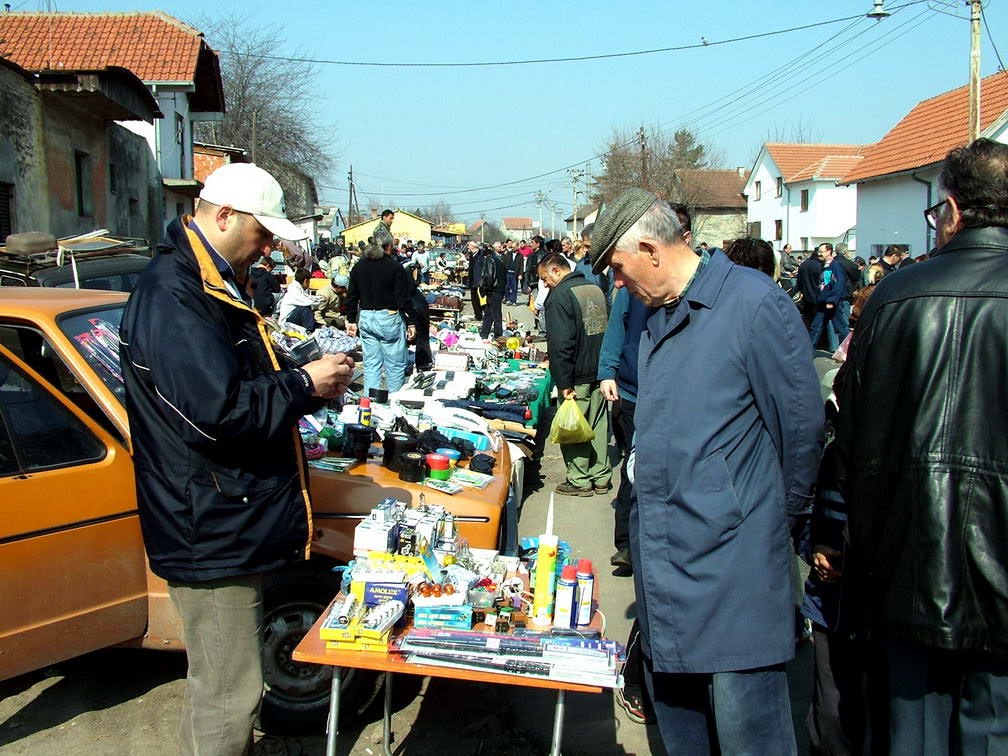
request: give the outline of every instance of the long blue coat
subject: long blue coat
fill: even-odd
[[[793,657],[793,612],[789,518],[810,510],[812,488],[821,451],[823,413],[808,335],[791,299],[763,273],[735,265],[721,252],[713,253],[675,307],[658,308],[649,318],[640,343],[638,401],[636,411],[636,502],[630,520],[635,582],[645,648],[658,672],[701,673],[744,670],[780,663]]]

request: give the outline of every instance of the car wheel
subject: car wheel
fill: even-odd
[[[339,579],[335,573],[305,565],[264,576],[263,587],[264,624],[263,631],[263,667],[265,690],[260,716],[260,724],[264,731],[275,733],[319,732],[324,729],[329,704],[332,670],[330,666],[301,663],[293,660],[293,651],[339,590]],[[382,686],[383,676],[378,673],[345,668],[341,689],[341,722],[354,720],[372,703]]]

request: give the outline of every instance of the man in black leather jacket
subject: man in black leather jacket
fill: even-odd
[[[945,200],[925,213],[937,233],[938,249],[932,258],[880,281],[857,323],[842,381],[836,434],[848,473],[850,547],[846,574],[863,605],[871,634],[881,643],[888,661],[891,753],[1008,753],[1008,533],[1008,438],[1003,423],[1008,414],[1008,285],[1008,145],[983,139],[948,153],[939,180]]]

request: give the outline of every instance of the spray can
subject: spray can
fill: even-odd
[[[577,591],[577,608],[576,625],[585,626],[590,624],[593,612],[593,601],[594,577],[591,559],[580,559],[576,569]]]
[[[554,598],[556,571],[556,563],[559,539],[556,535],[545,533],[539,536],[539,544],[537,556],[532,622],[540,626],[547,626],[551,624],[554,606]]]
[[[557,582],[555,596],[555,606],[553,620],[553,626],[557,628],[569,629],[573,627],[577,609],[576,599],[577,583],[576,569],[574,565],[567,565],[562,568],[561,575]]]
[[[371,399],[368,397],[362,397],[359,402],[358,423],[363,426],[370,427],[371,423]]]

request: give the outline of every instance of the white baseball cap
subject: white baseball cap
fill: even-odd
[[[219,167],[207,177],[203,188],[199,195],[200,199],[219,206],[229,206],[237,211],[253,215],[265,228],[279,238],[287,240],[298,240],[306,238],[307,234],[287,219],[283,191],[280,185],[271,174],[252,163],[231,163]]]

